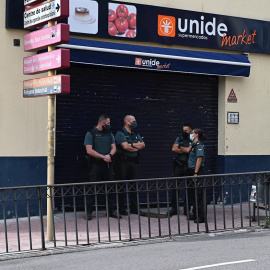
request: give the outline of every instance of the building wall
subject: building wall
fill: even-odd
[[[26,31],[14,30],[5,29],[5,0],[0,0],[1,6],[0,33],[2,38],[1,47],[1,57],[0,68],[1,72],[0,76],[1,80],[0,97],[0,157],[27,156],[45,156],[47,152],[47,133],[46,129],[47,125],[47,97],[32,99],[23,99],[23,80],[29,79],[35,76],[23,76],[23,58],[32,54],[23,51],[23,37]],[[13,46],[13,39],[20,39],[21,45],[20,47]],[[44,75],[40,73],[37,77],[41,77]]]
[[[1,5],[0,32],[2,38],[1,47],[1,60],[0,67],[1,71],[0,106],[0,166],[2,170],[0,174],[0,181],[2,186],[19,185],[34,183],[46,183],[47,128],[47,97],[28,99],[22,98],[22,86],[23,80],[32,78],[45,76],[45,74],[30,76],[23,76],[23,58],[32,54],[23,51],[23,35],[28,31],[9,30],[5,28],[5,0],[0,0]],[[269,162],[270,150],[268,136],[270,128],[267,124],[270,117],[268,106],[270,81],[269,74],[269,66],[270,56],[251,53],[249,57],[252,64],[250,78],[220,78],[219,85],[219,132],[218,153],[220,157],[220,164],[221,172],[227,172],[241,170],[246,171],[251,168],[250,163],[256,163],[255,168],[260,169],[261,159]],[[196,0],[192,1],[170,0],[149,0],[146,4],[182,9],[239,17],[264,20],[269,20],[270,1],[262,0],[260,5],[255,1],[248,0],[236,1],[229,0],[221,2],[214,0]],[[240,113],[240,125],[227,125],[227,111],[235,111]],[[238,99],[237,103],[227,103],[227,97],[233,88]],[[235,157],[238,162],[240,157],[248,162],[241,162],[242,166],[234,167]],[[13,46],[13,39],[20,39],[21,43],[20,47]],[[126,2],[144,4],[145,0],[126,0]],[[199,48],[187,48],[194,50],[202,50]],[[160,45],[147,43],[151,46],[158,46]],[[182,49],[180,46],[169,46]],[[6,178],[10,179],[7,185]]]

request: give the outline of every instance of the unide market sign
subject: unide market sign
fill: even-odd
[[[243,18],[200,12],[146,5],[120,2],[128,8],[128,12],[136,15],[136,28],[133,32],[133,36],[127,35],[129,30],[128,28],[124,34],[119,34],[115,26],[110,23],[110,25],[114,31],[108,28],[108,12],[111,6],[115,12],[120,3],[118,3],[106,0],[98,1],[80,0],[79,5],[77,0],[70,0],[70,16],[67,21],[70,26],[70,32],[77,35],[89,36],[115,40],[119,42],[132,38],[132,42],[148,42],[211,49],[225,50],[266,54],[270,54],[270,22],[266,21]],[[14,12],[14,7],[16,10],[24,8],[22,0],[7,1],[6,27],[9,28],[22,29],[21,24]],[[86,19],[80,17],[76,19],[76,9],[82,8],[87,11],[85,15]],[[27,24],[26,27],[30,25],[29,19],[33,21],[34,16],[25,18]],[[29,14],[30,10],[25,12],[25,16]]]
[[[48,21],[55,21],[69,16],[69,0],[56,0],[40,5],[38,5],[24,12],[24,28],[27,29],[35,28],[44,24]]]
[[[109,1],[98,1],[97,7],[93,7],[88,3],[97,1],[81,0],[79,6],[91,11],[91,17],[96,19],[79,24],[78,20],[74,20],[76,11],[73,7],[76,7],[77,0],[70,0],[70,12],[71,16],[68,19],[71,33],[111,39],[122,40],[132,39],[132,42],[141,41],[186,46],[224,50],[270,54],[270,22],[250,19],[199,12],[168,8],[146,5],[120,2],[125,5],[130,16],[136,16],[136,28],[134,28],[132,36],[128,35],[129,27],[124,33],[115,26],[119,23],[108,17],[108,13],[103,11],[107,9],[110,14],[109,9],[111,9],[115,12],[120,4]],[[127,17],[128,21],[133,17]],[[124,18],[122,23],[126,22]],[[97,23],[97,27],[93,26]],[[147,23],[144,19],[147,18]]]
[[[200,42],[202,43],[206,41],[214,38],[219,40],[221,46],[224,47],[228,46],[229,47],[240,45],[251,45],[256,43],[257,39],[257,32],[256,27],[250,30],[243,27],[243,31],[239,33],[233,35],[228,23],[221,22],[221,21],[216,19],[219,17],[214,16],[207,20],[203,14],[198,18],[194,15],[194,19],[190,19],[178,17],[178,18],[170,16],[158,15],[158,35],[162,37],[167,37],[174,38],[174,40],[193,40],[196,42]]]

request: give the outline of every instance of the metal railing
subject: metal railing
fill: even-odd
[[[53,247],[77,245],[87,245],[95,243],[131,240],[205,232],[242,228],[265,225],[268,218],[270,172],[199,176],[195,177],[165,178],[87,183],[78,183],[62,185],[0,188],[0,253],[28,250],[45,249]],[[125,206],[129,215],[120,218],[113,218],[109,216],[108,194],[114,194],[116,212],[124,206],[119,206],[119,196],[123,193],[128,203],[132,192],[137,195],[137,208],[145,213],[145,216],[130,214],[129,203]],[[195,193],[195,205],[198,206],[197,194],[199,190],[203,191],[204,213],[204,223],[195,222],[189,215],[189,203],[190,189]],[[167,214],[170,209],[170,200],[171,192],[176,192],[177,199],[180,203],[177,214],[171,217]],[[88,221],[84,218],[87,213],[87,199],[93,195],[95,199],[95,207],[92,220]],[[47,211],[51,211],[53,217],[51,223],[53,231],[53,241],[47,241]],[[256,197],[254,202],[249,201],[252,185],[260,186],[261,195]],[[52,199],[50,209],[46,209],[46,202],[48,198]],[[186,207],[188,217],[183,214],[183,207]],[[186,206],[180,204],[186,196]],[[196,210],[195,219],[198,219],[198,210]],[[99,199],[105,196],[105,201]]]

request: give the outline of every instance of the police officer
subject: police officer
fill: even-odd
[[[89,174],[90,178],[90,182],[103,181],[109,181],[113,180],[113,175],[112,156],[116,153],[116,149],[115,140],[113,135],[110,130],[110,116],[103,114],[98,118],[98,123],[91,131],[87,132],[84,142],[85,147],[87,152],[90,156],[90,170]],[[108,194],[108,200],[109,216],[115,218],[121,218],[114,209],[114,203],[113,194]],[[92,215],[94,200],[94,196],[89,196],[87,203],[87,216],[85,217],[88,221],[92,219]]]
[[[193,132],[191,137],[193,140],[189,156],[187,175],[192,176],[205,175],[204,163],[205,161],[205,147],[202,142],[206,139],[206,137],[202,129],[194,128]],[[194,203],[193,209],[194,223],[201,223],[205,222],[204,215],[206,214],[206,210],[204,214],[204,212],[203,189],[202,180],[198,178],[199,179],[193,179],[192,181],[195,188],[193,189]],[[198,212],[198,216],[196,216],[196,207]],[[195,197],[197,192],[197,204]],[[196,188],[196,193],[195,191]]]
[[[184,123],[182,128],[182,132],[179,137],[177,137],[172,147],[172,151],[178,154],[177,155],[173,160],[173,176],[175,177],[179,177],[183,176],[187,168],[189,153],[191,146],[192,141],[190,139],[190,134],[192,134],[192,124],[188,123]],[[179,203],[177,200],[177,194],[179,191],[177,188],[176,190],[172,190],[171,209],[168,213],[168,216],[172,217],[173,215],[177,215],[177,210],[179,207]],[[184,215],[186,211],[186,208],[184,205]],[[185,204],[186,206],[186,202],[185,200]],[[190,208],[190,203],[189,206]]]
[[[143,140],[139,134],[135,131],[137,124],[135,117],[131,115],[126,115],[124,119],[124,126],[121,130],[117,132],[115,137],[117,149],[117,153],[120,172],[121,178],[122,180],[133,179],[139,179],[139,170],[138,166],[139,160],[139,151],[144,148],[145,148],[145,144]],[[137,196],[136,192],[131,192],[130,197],[131,200],[130,205],[130,213],[137,214],[142,215],[140,216],[145,216],[145,213],[141,211],[138,211],[137,202]],[[124,215],[128,214],[124,206],[124,194],[120,194],[119,199],[120,211],[119,209],[120,214]]]

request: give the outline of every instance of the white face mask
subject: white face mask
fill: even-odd
[[[190,134],[190,140],[194,141],[192,140],[194,140],[193,134]]]

